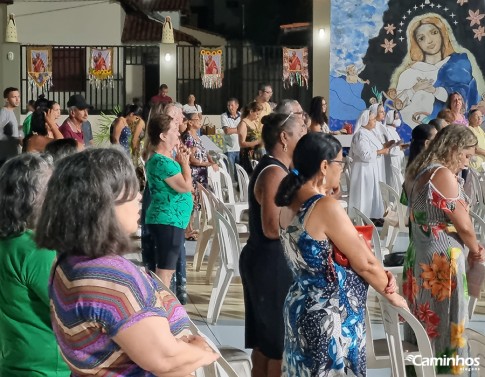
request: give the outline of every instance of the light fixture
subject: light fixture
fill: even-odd
[[[166,53],[164,57],[164,58],[166,62],[170,62],[172,57],[171,58],[171,54],[170,53]]]
[[[325,30],[324,28],[320,28],[318,31],[318,35],[320,39],[323,39],[325,36]]]

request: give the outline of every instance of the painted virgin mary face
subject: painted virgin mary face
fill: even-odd
[[[415,37],[416,41],[421,49],[425,55],[434,55],[440,52],[443,43],[441,34],[439,29],[435,25],[431,24],[421,24],[415,31]]]

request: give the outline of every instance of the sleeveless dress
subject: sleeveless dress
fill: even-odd
[[[198,183],[202,184],[203,187],[208,188],[208,167],[204,166],[196,166],[190,165],[192,177],[192,183],[194,191],[194,210],[200,211],[201,207],[200,198],[200,193],[198,189],[197,184]],[[209,162],[208,156],[208,152],[203,145],[200,139],[195,139],[191,134],[187,132],[182,135],[182,139],[186,147],[194,151],[194,157],[198,160],[205,162]]]
[[[255,160],[259,160],[262,158],[264,149],[262,148],[261,144],[256,147],[248,147],[240,149],[240,158],[241,166],[245,169],[248,174],[252,174],[253,170],[251,163],[251,159]],[[253,128],[249,127],[249,126],[245,120],[241,121],[247,124],[247,133],[245,141],[248,142],[257,141],[255,140],[261,139],[261,135],[256,126]]]
[[[429,336],[435,357],[447,356],[452,358],[457,355],[464,358],[468,356],[467,340],[464,332],[468,324],[468,296],[465,263],[464,245],[447,215],[455,210],[456,206],[464,205],[468,207],[468,199],[463,190],[463,180],[458,177],[459,185],[459,196],[453,199],[445,198],[435,187],[431,181],[436,171],[444,167],[438,164],[434,164],[420,171],[416,178],[408,198],[410,213],[410,243],[405,258],[403,274],[403,294],[407,301],[411,312],[419,319]],[[446,365],[437,368],[437,373],[460,374],[460,368]],[[423,174],[435,169],[427,182],[420,187],[416,187],[416,182]],[[415,337],[409,327],[405,325],[405,339],[417,345]]]
[[[131,133],[131,129],[130,129],[127,124],[122,130],[120,134],[119,141],[119,143],[128,154],[130,155],[130,147]]]
[[[318,194],[308,199],[302,206],[292,222],[286,229],[281,229],[281,239],[285,246],[285,254],[295,279],[287,295],[284,308],[285,334],[285,341],[282,370],[282,376],[295,377],[366,376],[365,315],[368,284],[352,269],[340,266],[333,261],[331,243],[327,240],[315,240],[305,231],[305,221],[317,202],[323,195]]]
[[[254,196],[254,187],[261,172],[269,166],[277,166],[286,171],[288,170],[280,161],[266,154],[255,169],[249,184],[249,231],[250,235],[247,243],[242,250],[240,258],[240,270],[244,291],[245,315],[245,340],[246,348],[258,348],[267,357],[274,359],[282,359],[284,337],[283,306],[286,295],[293,280],[292,275],[285,258],[283,247],[279,239],[274,240],[266,237],[262,232],[261,207]]]

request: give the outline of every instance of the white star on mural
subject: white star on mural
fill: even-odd
[[[405,38],[401,36],[402,37],[397,38],[402,42]]]
[[[453,23],[456,25],[458,24],[458,21],[455,20]]]
[[[425,5],[423,3],[419,6],[423,9]]]
[[[457,16],[452,12],[450,15],[450,17],[454,18],[455,17]]]
[[[402,29],[398,29],[398,32],[401,33],[402,31]],[[402,26],[402,25],[401,24],[401,26]]]
[[[449,10],[446,6],[444,9],[445,13],[446,12]]]
[[[399,25],[402,26],[405,24],[401,21]]]
[[[418,8],[415,4],[413,8],[415,10],[415,12]]]
[[[404,14],[402,17],[403,20],[406,20],[406,16]]]
[[[438,4],[435,6],[439,9],[442,7],[440,6],[442,5]]]
[[[431,3],[430,6],[432,8],[434,8],[435,4],[434,6],[434,3]]]
[[[408,14],[411,14],[412,11],[409,9],[407,11]]]

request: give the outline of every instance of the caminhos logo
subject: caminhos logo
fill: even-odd
[[[404,359],[416,366],[439,366],[462,367],[466,370],[479,370],[480,363],[480,359],[478,357],[472,358],[470,357],[464,358],[457,355],[453,357],[449,357],[445,356],[440,358],[432,357],[433,358],[424,357],[421,355],[409,355]]]

